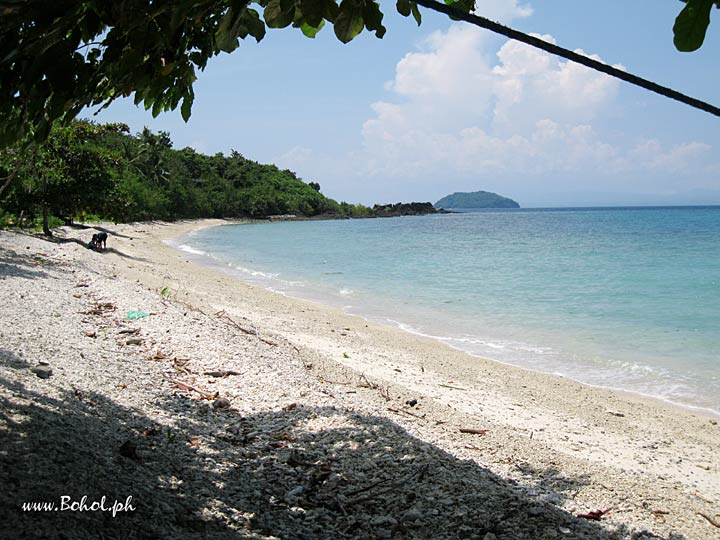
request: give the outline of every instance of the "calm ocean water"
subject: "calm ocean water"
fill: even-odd
[[[590,384],[630,390],[686,405],[720,411],[720,207],[688,208],[533,209],[382,219],[244,224],[203,229],[174,243],[205,264],[217,266],[242,279],[294,296],[329,304],[360,316],[434,338],[472,354],[539,371],[560,374]]]

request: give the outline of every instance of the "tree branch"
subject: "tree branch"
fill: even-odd
[[[564,48],[545,41],[541,39],[502,25],[489,19],[464,12],[455,8],[433,0],[415,0],[416,3],[430,9],[447,15],[455,19],[461,20],[504,36],[569,60],[651,91],[716,116],[720,117],[720,108],[661,85]]]

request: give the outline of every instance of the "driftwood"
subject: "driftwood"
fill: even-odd
[[[420,419],[424,420],[426,416],[422,416],[406,410],[393,408],[392,407],[388,407],[388,411],[398,414],[404,414]]]
[[[255,336],[261,341],[269,345],[273,346],[277,346],[277,343],[262,337],[256,329],[244,327],[231,318],[224,309],[220,311],[215,313],[214,315],[219,318],[223,320],[235,328],[246,334]]]
[[[481,435],[485,435],[490,430],[486,429],[465,428],[461,428],[458,430],[462,433]]]
[[[200,394],[204,399],[211,400],[216,398],[219,392],[212,393],[208,392],[197,387],[189,383],[181,381],[175,381],[175,385],[178,389],[187,391],[191,390],[196,392]]]
[[[118,332],[120,334],[136,334],[140,332],[140,328],[134,328],[132,329],[123,329]]]
[[[705,513],[699,512],[697,514],[705,519],[712,525],[717,528],[720,528],[720,522],[714,519]]]
[[[204,376],[205,375],[218,378],[224,378],[230,376],[240,375],[240,373],[235,371],[229,370],[222,370],[218,371],[208,371],[204,372]]]
[[[429,464],[425,464],[404,478],[394,482],[391,482],[391,479],[387,479],[381,480],[367,486],[349,492],[343,495],[343,497],[350,497],[373,489],[384,484],[391,483],[384,488],[375,492],[375,493],[347,501],[343,501],[345,505],[350,505],[355,504],[369,500],[382,494],[393,490],[405,484],[417,476],[421,480],[426,473],[429,467]]]
[[[438,386],[439,386],[455,390],[466,391],[467,389],[450,385],[446,384],[438,384]]]
[[[600,521],[602,517],[611,511],[611,507],[603,510],[599,509],[585,513],[577,514],[577,518],[578,517],[590,520]]]

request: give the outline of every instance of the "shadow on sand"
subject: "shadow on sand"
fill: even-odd
[[[17,231],[17,233],[37,239],[56,244],[64,244],[75,243],[87,249],[92,249],[88,247],[89,239],[85,241],[78,238],[63,236],[57,233],[53,236],[47,236],[43,234],[32,234],[27,232]],[[100,251],[92,250],[100,254],[107,253],[111,253],[130,260],[142,262],[151,262],[146,259],[132,256],[124,253],[112,247],[110,247]],[[92,229],[106,230],[98,227]],[[118,236],[122,236],[126,238],[130,238],[123,235],[115,235]],[[114,234],[109,231],[107,232],[110,234]],[[82,227],[86,229],[90,227]],[[0,254],[0,258],[2,258],[2,254]]]
[[[234,410],[217,410],[182,394],[158,394],[153,406],[168,420],[165,425],[149,418],[141,411],[123,406],[108,397],[55,386],[56,399],[28,389],[35,375],[28,371],[26,362],[9,351],[0,350],[0,505],[0,538],[136,539],[153,538],[414,539],[544,539],[567,537],[589,539],[632,538],[637,540],[661,537],[619,529],[611,533],[596,524],[576,517],[535,497],[473,462],[461,460],[416,438],[390,420],[335,408],[294,406],[244,417]],[[134,510],[116,514],[99,511],[22,511],[23,502],[80,502],[85,495],[87,506],[105,497],[108,507],[117,499],[123,506],[130,495]],[[51,378],[41,384],[60,384]]]

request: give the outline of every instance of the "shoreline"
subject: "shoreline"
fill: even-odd
[[[513,362],[475,353],[449,343],[453,338],[445,338],[428,334],[416,329],[409,323],[379,316],[374,318],[360,313],[352,313],[344,307],[310,297],[304,297],[300,294],[276,289],[267,284],[254,282],[231,270],[220,264],[213,264],[217,259],[207,253],[188,246],[192,251],[181,249],[184,244],[176,240],[190,236],[197,231],[220,226],[253,223],[247,220],[240,220],[208,225],[202,225],[175,236],[166,238],[162,241],[172,248],[194,259],[194,263],[214,271],[222,273],[253,287],[258,287],[274,294],[278,294],[288,298],[312,303],[325,308],[337,310],[349,317],[357,317],[367,322],[399,330],[408,334],[432,340],[442,345],[479,360],[493,362],[506,366],[552,377],[557,377],[592,388],[613,392],[643,400],[647,400],[675,408],[689,413],[702,415],[710,419],[720,420],[720,410],[682,402],[638,390],[590,382],[565,373],[548,371],[525,366]]]
[[[295,518],[303,514],[331,528],[341,523],[351,538],[440,538],[444,532],[448,538],[631,538],[715,538],[718,530],[704,516],[717,519],[720,508],[720,429],[718,421],[657,400],[611,391],[469,355],[437,341],[371,322],[318,304],[277,294],[192,262],[164,240],[228,221],[205,220],[174,223],[141,223],[111,226],[107,252],[97,253],[83,247],[89,230],[61,229],[55,242],[13,233],[2,233],[0,312],[0,396],[12,411],[25,411],[10,424],[0,423],[0,432],[10,457],[1,455],[3,481],[27,497],[35,484],[39,493],[63,489],[84,476],[94,485],[126,484],[133,474],[152,471],[147,497],[161,499],[174,510],[152,518],[153,506],[139,508],[138,532],[161,522],[182,537],[190,532],[177,506],[200,496],[194,509],[231,536],[245,530],[248,538],[295,537],[294,526],[308,538],[323,538]],[[59,470],[52,456],[68,445],[46,443],[79,431],[87,439],[97,431],[97,446],[79,447],[71,455],[86,455],[91,447],[97,461],[120,471],[112,479],[102,470],[73,474],[48,482],[43,470]],[[44,410],[50,419],[60,403],[75,430],[54,432],[55,421],[44,424],[38,445],[54,452],[28,451],[33,432],[13,437]],[[300,493],[309,486],[297,469],[325,462],[329,472],[306,501]],[[46,357],[55,373],[45,381],[28,369]],[[151,444],[147,424],[169,430],[166,444]],[[113,314],[141,308],[151,315],[132,324]],[[137,466],[122,440],[133,436],[144,465]],[[575,516],[607,507],[613,510],[597,522]],[[83,315],[91,305],[117,305],[117,312]],[[228,411],[201,396],[212,390],[228,401]],[[239,519],[217,500],[243,508],[255,516]],[[20,513],[7,522],[17,527],[38,525]],[[408,499],[366,487],[385,483]],[[341,494],[340,505],[322,502],[325,493]],[[96,425],[87,422],[107,407],[107,418]],[[138,345],[119,332],[128,329],[140,336]],[[227,369],[238,374],[218,378],[207,374]],[[243,474],[211,475],[236,468]],[[227,441],[238,428],[241,442]],[[415,459],[432,468],[413,469]],[[230,484],[236,495],[224,493]]]
[[[684,416],[699,417],[701,421],[715,421],[719,417],[704,409],[697,410],[691,407],[666,401],[660,398],[626,390],[603,387],[580,382],[565,376],[542,372],[470,354],[431,337],[414,334],[403,329],[367,320],[361,316],[349,314],[338,308],[295,297],[246,282],[236,276],[220,272],[231,280],[240,282],[250,289],[261,290],[269,295],[281,300],[284,309],[297,308],[296,302],[308,309],[325,314],[339,326],[345,327],[345,319],[359,320],[385,335],[386,343],[393,340],[405,343],[423,340],[423,345],[439,356],[452,356],[457,365],[452,367],[447,361],[441,361],[434,366],[438,376],[446,378],[471,378],[479,372],[499,371],[509,378],[522,380],[526,388],[531,381],[535,387],[559,386],[568,393],[586,390],[602,396],[604,400],[614,403],[622,403],[629,410],[637,406]],[[356,355],[350,354],[350,358],[338,358],[334,360],[347,367],[390,382],[397,379],[387,367],[377,370],[370,360],[361,364],[352,361]],[[316,337],[306,339],[296,341],[296,345],[307,346],[327,355],[333,347],[326,342],[318,343]],[[405,387],[414,391],[425,392],[426,387],[404,380]],[[292,339],[292,333],[283,331],[280,325],[274,324],[272,330],[278,333],[284,333],[286,338]],[[561,408],[567,404],[566,399],[560,399],[560,405],[554,398],[552,408]],[[516,423],[513,427],[532,431],[524,421]],[[446,395],[441,397],[448,406],[458,406]],[[478,407],[466,407],[468,413],[477,413]],[[165,236],[164,239],[178,238],[186,233],[175,235]],[[632,469],[631,461],[624,456],[625,465]],[[496,399],[503,400],[508,408],[513,408],[497,394]],[[608,406],[606,414],[617,412]],[[496,422],[501,415],[493,410]],[[218,269],[210,268],[210,272],[217,273]],[[168,246],[174,251],[184,255],[175,248]],[[195,229],[191,222],[190,232]],[[381,353],[380,358],[388,357]],[[224,225],[224,221],[215,225]],[[716,489],[720,495],[720,486]]]

